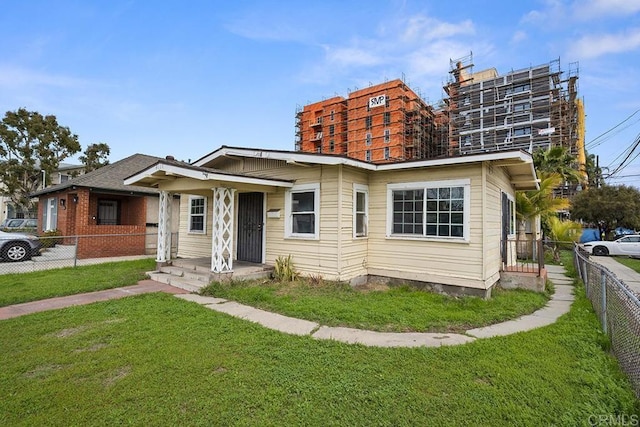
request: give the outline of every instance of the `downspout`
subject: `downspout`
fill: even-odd
[[[337,223],[337,264],[338,280],[342,280],[342,225],[343,191],[343,166],[341,163],[338,167],[338,203],[337,216],[338,214]]]

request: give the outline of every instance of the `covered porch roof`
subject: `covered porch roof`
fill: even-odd
[[[251,191],[274,192],[278,188],[291,188],[295,182],[291,180],[268,178],[245,174],[231,173],[211,168],[191,165],[186,163],[173,160],[161,160],[145,169],[140,171],[124,180],[125,185],[134,185],[153,188],[171,192],[184,192],[198,190],[209,190],[213,187],[227,187],[234,188],[240,191]]]

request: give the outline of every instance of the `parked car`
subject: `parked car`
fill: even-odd
[[[37,228],[37,219],[23,218],[17,218],[13,219],[7,219],[3,221],[0,225],[0,229],[7,231],[18,230],[31,230],[35,231]]]
[[[613,241],[596,241],[585,243],[581,245],[587,252],[596,256],[619,255],[624,255],[632,257],[640,257],[640,235],[634,234],[636,235],[625,235]]]
[[[12,233],[0,231],[0,256],[4,261],[11,262],[18,262],[28,260],[35,256],[39,255],[42,247],[42,243],[37,236],[30,235],[22,233]]]

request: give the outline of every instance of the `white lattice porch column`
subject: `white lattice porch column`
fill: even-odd
[[[167,263],[171,258],[171,217],[172,203],[173,194],[166,191],[160,191],[159,196],[158,230],[157,252],[156,263]]]
[[[234,199],[235,189],[225,188],[213,188],[213,219],[212,242],[212,255],[211,270],[216,273],[228,272],[232,271],[233,257],[233,237],[234,215]]]

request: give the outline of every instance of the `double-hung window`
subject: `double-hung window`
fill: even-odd
[[[470,179],[394,184],[387,185],[387,203],[388,207],[387,226],[387,237],[428,238],[458,240],[469,241]]]
[[[206,198],[199,196],[189,196],[189,214],[188,231],[189,233],[206,234]]]
[[[319,184],[306,184],[294,186],[286,192],[285,199],[285,215],[287,219],[285,230],[285,237],[293,237],[315,239],[319,239],[319,217],[320,195],[320,188]]]
[[[368,188],[366,185],[354,184],[353,187],[353,233],[354,237],[366,237],[368,234]]]

